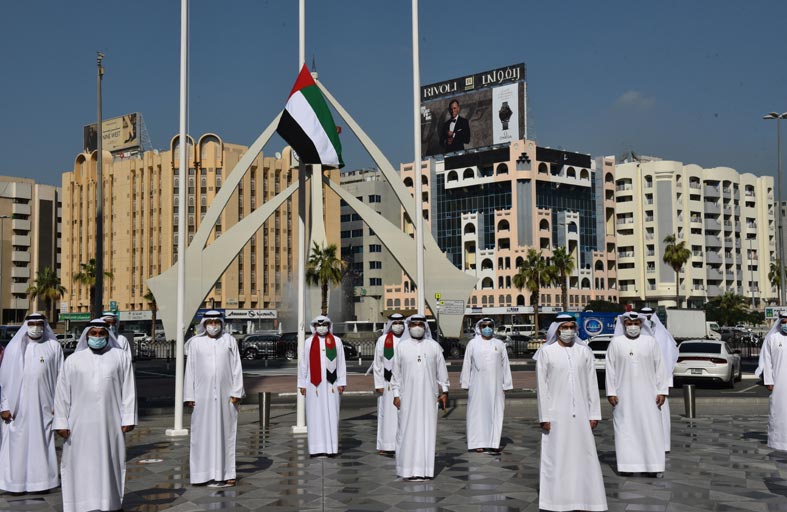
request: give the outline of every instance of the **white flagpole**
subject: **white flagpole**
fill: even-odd
[[[299,182],[298,195],[298,307],[297,317],[298,321],[298,362],[300,368],[300,362],[304,356],[305,330],[305,289],[306,285],[305,272],[306,248],[305,249],[306,231],[305,219],[306,215],[306,165],[299,159],[299,167],[298,176]],[[305,63],[305,0],[299,0],[299,48],[298,73]],[[296,392],[296,425],[292,427],[292,432],[296,434],[307,433],[305,410],[305,397]]]
[[[424,277],[424,262],[423,211],[422,188],[421,145],[420,100],[420,78],[418,12],[418,0],[412,0],[412,19],[413,83],[414,145],[414,169],[416,217],[414,221],[416,234],[416,268],[417,310],[420,315],[425,314]]]
[[[178,278],[176,323],[177,327],[175,365],[175,385],[174,424],[173,428],[166,431],[167,436],[183,436],[188,435],[188,430],[183,428],[183,395],[184,373],[184,337],[185,267],[186,243],[185,235],[186,229],[186,205],[188,157],[187,153],[188,141],[187,137],[188,57],[188,0],[181,0],[181,38],[180,73],[180,108],[179,131],[179,176],[178,199],[179,208],[177,245],[178,249],[177,272]]]

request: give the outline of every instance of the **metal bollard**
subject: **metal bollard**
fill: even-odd
[[[685,416],[688,418],[696,418],[695,393],[695,387],[693,384],[683,385],[684,400]]]
[[[271,392],[260,392],[258,395],[259,415],[260,429],[267,429],[270,424]]]

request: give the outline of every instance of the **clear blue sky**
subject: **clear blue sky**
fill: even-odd
[[[776,126],[760,117],[771,110],[787,111],[787,36],[782,25],[787,16],[787,1],[680,1],[648,2],[527,1],[519,0],[438,2],[421,0],[421,76],[424,84],[520,62],[527,63],[530,136],[540,144],[599,155],[632,151],[707,166],[723,165],[760,174],[776,173]],[[178,129],[179,0],[97,1],[32,1],[3,3],[0,29],[0,174],[32,177],[44,183],[60,184],[60,173],[70,169],[81,147],[82,125],[95,121],[95,50],[105,52],[104,117],[139,111],[144,116],[154,147],[165,148]],[[212,130],[232,143],[250,144],[283,106],[297,72],[297,0],[191,0],[190,133],[198,135]],[[410,1],[307,0],[307,57],[315,56],[320,78],[395,164],[412,159],[412,98]],[[373,163],[347,129],[342,136],[348,169],[368,166]],[[264,151],[279,151],[283,143],[276,139]]]

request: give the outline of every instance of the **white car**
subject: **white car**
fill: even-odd
[[[591,338],[588,342],[588,344],[594,354],[594,361],[596,372],[605,372],[606,352],[608,347],[613,337],[613,334],[601,334]]]
[[[733,387],[735,382],[741,379],[741,362],[740,351],[731,349],[725,341],[699,339],[684,341],[678,345],[679,357],[673,372],[674,381],[687,380],[710,380],[720,382],[729,387]]]

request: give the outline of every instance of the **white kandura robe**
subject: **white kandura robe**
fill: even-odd
[[[309,363],[309,357],[314,335],[306,337],[304,348],[304,357],[299,361],[298,388],[305,388],[306,416],[308,445],[310,454],[337,454],[339,450],[338,432],[340,409],[340,396],[337,386],[346,386],[347,381],[345,356],[342,342],[339,337],[334,336],[336,347],[336,381],[332,384],[327,381],[326,372],[325,337],[317,336],[320,346],[322,379],[316,388],[310,380],[311,370]]]
[[[212,338],[206,335],[190,338],[184,381],[184,402],[195,402],[191,417],[190,460],[190,481],[194,484],[204,483],[212,480],[219,481],[236,479],[236,448],[238,405],[231,403],[231,397],[243,398],[244,394],[242,367],[236,339],[228,334],[224,334],[218,338]]]
[[[606,351],[606,396],[617,396],[618,404],[613,410],[613,419],[618,472],[663,472],[665,468],[665,458],[662,417],[656,402],[657,394],[667,395],[668,390],[661,351],[653,336],[642,335],[633,340],[625,336],[614,337]]]
[[[0,446],[0,489],[10,492],[38,492],[59,486],[57,458],[55,450],[55,441],[52,427],[55,405],[55,393],[58,376],[63,366],[63,352],[58,340],[22,341],[27,344],[24,353],[24,366],[18,399],[15,411],[10,404],[11,400],[3,392],[0,401],[0,411],[9,410],[15,418],[9,423],[2,422],[2,439]]]
[[[393,390],[389,382],[384,379],[384,347],[386,334],[379,337],[376,343],[373,363],[374,389],[383,389],[383,393],[378,396],[377,406],[378,414],[377,443],[377,451],[395,451],[398,426],[398,412],[393,403]],[[394,358],[395,358],[401,337],[393,336]]]
[[[659,324],[665,332],[661,333],[657,329],[654,336],[665,336],[665,340],[658,340],[662,355],[668,388],[672,388],[674,385],[673,373],[676,361],[667,359],[674,353],[667,348],[669,343],[673,344],[674,351],[674,340],[663,325]],[[671,452],[671,415],[669,403],[669,397],[665,396],[664,403],[661,408],[662,426],[665,448],[665,452]]]
[[[132,351],[131,346],[129,340],[125,336],[121,334],[117,334],[116,338],[118,343],[122,349],[126,352],[133,361]]]
[[[109,348],[98,354],[86,348],[76,352],[65,361],[57,386],[53,430],[68,429],[72,433],[64,443],[61,464],[63,507],[64,512],[80,512],[96,510],[118,510],[122,505],[126,467],[126,446],[121,426],[136,425],[137,419],[135,382],[131,361],[126,352],[118,348]]]
[[[591,511],[603,511],[608,509],[602,473],[597,453],[594,435],[590,425],[590,420],[601,420],[599,393],[593,353],[587,346],[576,344],[566,347],[554,343],[541,348],[537,364],[539,422],[549,422],[551,426],[549,433],[542,433],[539,494],[539,508],[552,511],[586,510]]]
[[[467,441],[468,450],[483,448],[499,449],[505,408],[505,391],[513,388],[510,366],[505,344],[497,338],[486,340],[477,335],[467,344],[460,379],[461,389],[468,389],[468,399],[466,419]]]
[[[766,386],[773,385],[773,390],[770,395],[769,402],[768,447],[778,450],[787,450],[787,362],[785,355],[787,348],[787,336],[778,332],[766,336],[761,348],[762,352],[763,372],[762,371],[763,381]]]
[[[449,388],[449,378],[442,350],[438,343],[430,339],[417,340],[409,338],[400,342],[394,364],[392,383],[394,396],[400,398],[396,452],[397,475],[403,478],[420,477],[433,478],[434,470],[439,391],[447,392]]]

